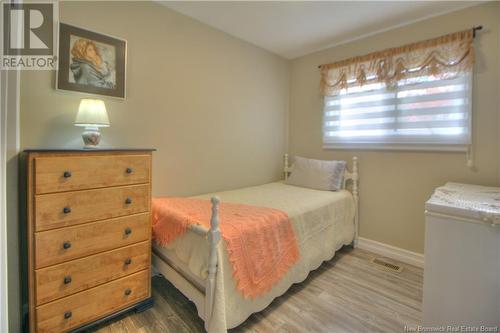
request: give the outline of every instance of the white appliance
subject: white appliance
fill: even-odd
[[[423,326],[436,326],[497,327],[496,332],[500,332],[500,188],[452,183],[448,183],[444,186],[437,188],[426,204],[425,256],[423,310]]]

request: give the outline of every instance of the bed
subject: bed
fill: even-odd
[[[153,266],[159,272],[196,305],[199,316],[204,320],[206,330],[210,333],[224,332],[242,323],[253,313],[263,310],[277,297],[285,293],[290,286],[305,280],[311,270],[315,270],[325,261],[330,260],[338,249],[345,245],[356,245],[358,225],[358,162],[355,156],[352,162],[352,171],[346,170],[342,190],[333,192],[309,189],[278,182],[235,190],[202,195],[195,198],[212,199],[212,214],[209,229],[196,225],[190,225],[186,233],[166,246],[154,245],[153,250]],[[219,201],[274,208],[286,212],[290,218],[296,236],[301,258],[288,271],[280,281],[264,294],[254,299],[246,298],[238,291],[231,273],[232,268],[229,261],[225,243],[221,239],[217,210]],[[286,180],[291,169],[288,165],[288,156],[285,155],[284,172]]]

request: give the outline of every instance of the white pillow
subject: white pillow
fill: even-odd
[[[286,181],[286,184],[310,188],[314,189],[335,191],[341,189],[346,165],[346,161],[332,161],[309,159],[297,156],[291,169],[291,174]]]

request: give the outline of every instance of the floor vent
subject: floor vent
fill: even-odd
[[[385,269],[386,270],[394,272],[398,272],[398,273],[403,271],[403,267],[396,264],[390,263],[385,260],[386,259],[378,258],[374,258],[370,261],[380,267]]]

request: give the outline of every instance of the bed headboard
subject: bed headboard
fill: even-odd
[[[355,155],[352,159],[352,171],[350,171],[347,167],[344,174],[343,188],[346,189],[347,182],[350,181],[352,182],[352,192],[357,191],[358,191],[358,182],[359,178],[358,173],[358,159]]]
[[[354,241],[356,245],[358,236],[359,214],[359,184],[358,163],[358,159],[356,155],[352,159],[352,169],[346,168],[344,175],[343,189],[348,189],[352,193],[355,203],[355,221],[354,219],[355,227],[355,236]],[[291,173],[292,169],[289,165],[289,155],[285,153],[284,158],[284,171],[285,180],[287,180],[290,173]],[[346,188],[349,181],[352,184],[350,189]]]

